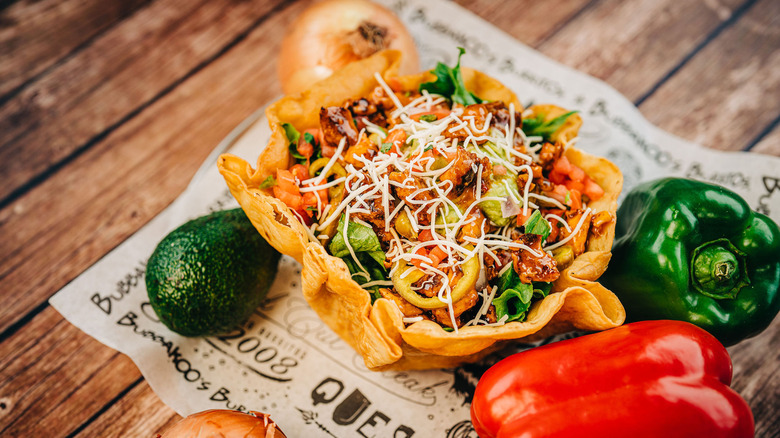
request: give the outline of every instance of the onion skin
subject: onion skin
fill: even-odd
[[[193,414],[181,420],[163,434],[158,434],[155,438],[287,438],[271,419],[269,415],[253,411],[249,414],[238,411],[228,410],[208,410]]]
[[[417,73],[419,69],[418,55],[412,38],[403,24],[393,12],[382,6],[366,0],[327,0],[311,5],[292,23],[282,42],[279,59],[278,74],[284,94],[297,94],[351,62],[365,58],[383,49],[392,49],[402,51],[403,57],[399,72],[403,75]]]

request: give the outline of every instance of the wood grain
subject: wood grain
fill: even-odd
[[[95,437],[109,438],[134,437],[143,437],[152,438],[155,433],[164,431],[180,420],[180,416],[162,402],[145,381],[129,391],[123,398],[113,405],[102,415],[74,436],[86,438]]]
[[[721,2],[702,1],[644,0],[626,2],[618,0],[608,0],[595,4],[538,47],[542,52],[567,65],[606,81],[633,102],[645,93],[670,71],[688,54],[707,38],[708,34],[729,18],[743,0],[729,0]],[[616,26],[609,23],[621,23]]]
[[[0,108],[0,177],[4,182],[0,187],[0,200],[106,134],[115,126],[134,114],[227,49],[260,19],[282,0],[237,2],[230,0],[199,1],[181,0],[158,0],[115,26],[38,80],[28,86]]]
[[[752,152],[780,156],[780,127],[776,127],[772,130],[755,145],[751,151]]]
[[[130,359],[99,343],[66,321],[52,308],[47,308],[28,323],[25,329],[0,344],[0,369],[4,370],[0,376],[0,435],[11,437],[36,436],[63,436],[73,431],[83,422],[140,377],[140,373]]]
[[[151,0],[106,1],[102,0],[46,0],[42,1],[26,0],[17,2],[0,11],[0,100],[8,93],[49,68],[90,39],[127,17]]]
[[[243,118],[278,95],[274,62],[284,27],[309,2],[211,1],[155,0],[117,24],[85,28],[87,39],[43,42],[30,39],[29,44],[50,44],[49,48],[34,47],[35,57],[14,59],[15,63],[49,64],[38,72],[14,81],[29,82],[21,92],[0,105],[0,177],[0,199],[17,190],[15,199],[0,209],[0,285],[5,301],[0,313],[0,334],[28,313],[33,317],[0,345],[0,436],[47,436],[46,428],[54,427],[57,436],[147,436],[170,425],[178,417],[155,396],[130,360],[97,343],[63,320],[50,308],[31,313],[56,291],[136,231],[175,199],[212,148]],[[457,0],[507,32],[563,62],[606,80],[633,100],[639,98],[669,77],[642,105],[642,111],[662,127],[706,145],[741,148],[778,117],[777,100],[765,97],[778,94],[778,7],[769,0],[743,1],[564,0],[551,10],[543,3],[524,0],[508,8],[487,0]],[[752,403],[760,437],[777,434],[777,356],[765,357],[765,351],[778,352],[779,329],[777,320],[770,331],[731,349],[735,367],[734,387]],[[1,21],[7,11],[36,20],[41,7],[62,7],[67,17],[111,16],[110,11],[90,11],[91,2],[18,1],[0,12]],[[753,150],[780,155],[780,130],[775,128]],[[0,55],[7,30],[28,32],[21,22],[0,21]],[[748,98],[758,85],[766,94],[760,103]]]
[[[488,0],[454,0],[460,5],[516,38],[524,44],[535,47],[547,38],[559,31],[563,26],[568,26],[569,21],[581,11],[586,10],[591,0],[563,0],[555,2],[555,6],[551,8],[549,3],[532,0],[525,0],[513,1],[510,7],[505,3]]]
[[[731,387],[748,401],[756,421],[756,438],[768,438],[777,437],[780,430],[780,418],[777,414],[780,407],[780,370],[778,366],[780,362],[780,318],[776,318],[772,325],[758,336],[747,340],[728,349],[732,359],[734,376]]]
[[[747,11],[744,16],[710,43],[680,71],[666,82],[640,106],[640,110],[656,125],[679,136],[712,148],[727,150],[741,150],[767,126],[780,115],[778,100],[780,91],[780,2],[772,0],[760,0]],[[776,147],[764,151],[778,151]]]
[[[57,173],[22,198],[0,211],[0,283],[10,304],[0,309],[0,332],[44,300],[147,222],[178,196],[212,148],[244,118],[277,95],[278,85],[275,80],[275,64],[267,61],[275,58],[279,40],[273,36],[282,30],[292,16],[302,10],[302,4],[295,4],[254,31],[240,44],[143,110],[68,165],[68,171]],[[54,211],[58,214],[40,214]]]

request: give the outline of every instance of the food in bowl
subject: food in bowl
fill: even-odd
[[[577,114],[552,105],[538,105],[524,109],[514,93],[494,79],[474,70],[440,64],[435,70],[411,76],[397,76],[400,53],[386,51],[350,65],[301,94],[282,98],[265,112],[273,133],[255,168],[232,154],[219,157],[219,168],[232,192],[256,227],[271,245],[302,263],[302,294],[322,319],[360,353],[370,370],[445,367],[479,359],[509,340],[545,336],[573,329],[601,330],[621,325],[626,315],[617,297],[596,281],[606,267],[614,234],[616,203],[623,176],[613,164],[572,147],[582,119]]]

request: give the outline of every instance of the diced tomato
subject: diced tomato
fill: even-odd
[[[579,167],[575,165],[571,165],[571,170],[568,175],[571,180],[579,182],[583,182],[585,180],[586,176],[584,170]]]
[[[569,192],[569,190],[563,185],[555,185],[553,192],[547,192],[546,194],[554,199],[555,199],[564,204],[566,204],[566,198]]]
[[[552,170],[549,174],[548,179],[552,182],[556,184],[564,184],[566,180],[566,176],[554,170]]]
[[[586,196],[592,201],[595,201],[599,199],[604,195],[604,191],[596,182],[589,178],[585,181],[585,187],[582,193]]]
[[[428,257],[428,252],[423,246],[416,251],[415,250],[415,254],[424,257]],[[414,264],[417,268],[422,269],[422,263],[424,263],[424,261],[416,258],[412,260],[413,266]]]
[[[322,189],[315,192],[307,192],[303,193],[303,205],[307,207],[313,207],[317,208],[321,204],[323,208],[329,201],[327,189]],[[319,195],[319,205],[318,202],[317,195]]]
[[[442,249],[438,246],[434,246],[431,250],[427,256],[432,259],[432,266],[436,267],[444,260],[448,257],[447,253]]]
[[[524,216],[523,214],[522,207],[520,211],[520,212],[516,217],[516,223],[518,227],[522,226],[526,225],[525,224],[531,216],[533,212],[533,210],[529,208],[526,210],[526,214]]]
[[[565,156],[561,156],[553,165],[553,170],[563,175],[569,175],[571,171],[572,167],[571,163],[569,161]]]
[[[401,129],[395,129],[391,131],[390,131],[384,141],[386,142],[405,141],[407,137],[407,135],[405,131]]]
[[[563,216],[565,212],[565,210],[561,209],[545,209],[543,213],[543,215],[552,214],[558,216]]]
[[[569,206],[574,210],[578,210],[582,208],[581,193],[578,189],[570,189],[569,192]]]
[[[294,177],[293,173],[288,170],[281,169],[277,169],[277,185],[273,187],[275,187],[282,191],[295,195],[300,196],[299,189]],[[280,196],[275,196],[278,198]]]
[[[310,226],[314,223],[312,218],[313,214],[310,210],[304,209],[297,209],[296,211],[295,209],[296,217],[300,218],[306,226]]]
[[[308,129],[303,132],[300,137],[296,148],[299,154],[300,154],[308,159],[312,157],[314,153],[315,145],[318,141],[319,136],[320,132],[319,129]],[[306,141],[306,134],[310,134],[313,138],[313,141],[311,142]]]
[[[313,145],[307,142],[301,137],[298,144],[296,148],[298,153],[303,156],[310,159],[314,152],[314,148]]]
[[[278,184],[275,186],[273,186],[273,192],[275,197],[281,201],[286,205],[291,208],[295,210],[300,210],[302,206],[303,199],[300,195],[296,195],[287,191],[283,190]]]
[[[391,131],[385,139],[383,143],[393,143],[388,153],[394,153],[400,156],[401,154],[401,148],[406,141],[407,136],[406,132],[401,129],[396,129]]]
[[[583,192],[585,188],[585,184],[582,182],[575,180],[567,180],[563,183],[568,189],[572,190],[576,190],[581,193]]]
[[[430,229],[426,229],[421,231],[418,234],[418,240],[422,242],[426,242],[434,239],[431,231]]]
[[[305,165],[301,164],[297,164],[292,166],[289,170],[295,178],[297,178],[299,182],[309,179],[309,174],[308,169]]]

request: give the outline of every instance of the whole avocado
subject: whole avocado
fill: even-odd
[[[253,226],[241,208],[217,212],[189,221],[170,233],[160,242],[148,261],[146,271],[146,286],[151,305],[162,322],[173,331],[186,336],[198,336],[220,334],[228,331],[250,316],[265,298],[276,274],[280,254],[266,242]]]

